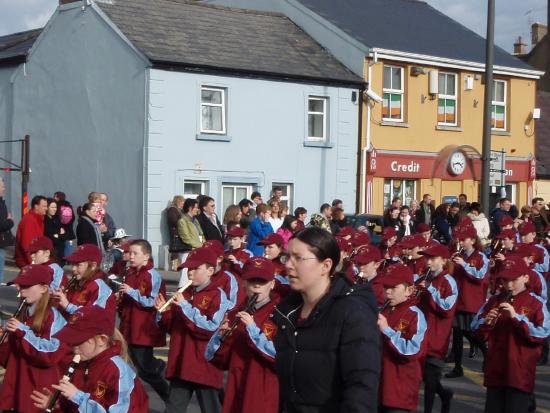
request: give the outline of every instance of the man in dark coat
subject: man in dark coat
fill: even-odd
[[[204,196],[200,198],[199,207],[201,211],[197,219],[201,227],[206,240],[217,240],[224,244],[224,230],[215,213],[215,203],[214,199],[208,196]]]
[[[0,233],[10,231],[14,224],[11,213],[8,212],[7,207],[4,200],[5,189],[5,185],[4,180],[0,177]],[[3,274],[5,263],[5,247],[8,245],[0,245],[0,281],[3,281]]]
[[[424,223],[430,226],[432,226],[435,213],[435,208],[432,202],[431,194],[424,194],[423,199],[420,203],[419,207],[416,211],[415,215],[414,220],[417,224],[420,223]]]

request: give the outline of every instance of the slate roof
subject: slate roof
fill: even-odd
[[[27,31],[8,35],[0,37],[0,63],[17,63],[25,61],[28,52],[43,29],[35,29]]]
[[[534,121],[536,122],[535,149],[537,163],[536,164],[536,173],[538,177],[550,178],[550,92],[544,91],[538,91],[537,93],[536,106],[541,109],[541,119]]]
[[[229,8],[202,4],[181,0],[114,0],[113,4],[97,4],[133,44],[154,63],[229,70],[257,74],[349,83],[363,83],[362,79],[354,74],[338,61],[327,51],[287,18],[279,14]]]
[[[453,19],[440,12],[423,1],[413,0],[296,0],[336,26],[361,43],[369,47],[393,50],[479,63],[485,63],[485,40]],[[495,65],[521,69],[532,69],[530,66],[495,45]],[[486,2],[477,2],[480,13],[486,14]]]

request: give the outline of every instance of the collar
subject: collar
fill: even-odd
[[[255,304],[254,308],[256,311],[258,310],[267,304],[271,301],[270,297],[268,296],[263,300]]]
[[[194,292],[196,292],[197,293],[202,291],[208,287],[211,283],[211,279],[210,279],[201,285],[194,288]]]

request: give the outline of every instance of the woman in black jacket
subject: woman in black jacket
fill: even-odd
[[[93,244],[99,247],[103,252],[103,244],[101,234],[99,227],[96,223],[97,215],[97,208],[95,203],[86,203],[81,207],[80,215],[76,229],[77,245],[88,244]]]
[[[335,240],[327,231],[312,227],[299,232],[290,240],[285,261],[292,292],[278,305],[274,313],[274,320],[279,328],[274,339],[276,351],[276,368],[279,381],[283,411],[290,413],[352,412],[373,413],[377,411],[377,390],[380,366],[379,335],[377,331],[377,310],[376,301],[370,285],[350,285],[343,276],[333,274],[339,260],[340,252]]]
[[[54,261],[62,262],[64,255],[64,251],[65,231],[61,224],[57,214],[58,204],[53,198],[48,198],[48,207],[44,222],[44,235],[50,239],[54,246],[54,253],[55,257]]]

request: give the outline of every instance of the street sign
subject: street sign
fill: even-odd
[[[506,170],[505,165],[506,159],[505,150],[499,151],[491,151],[490,172],[489,185],[496,187],[501,187],[505,186],[505,182]]]

